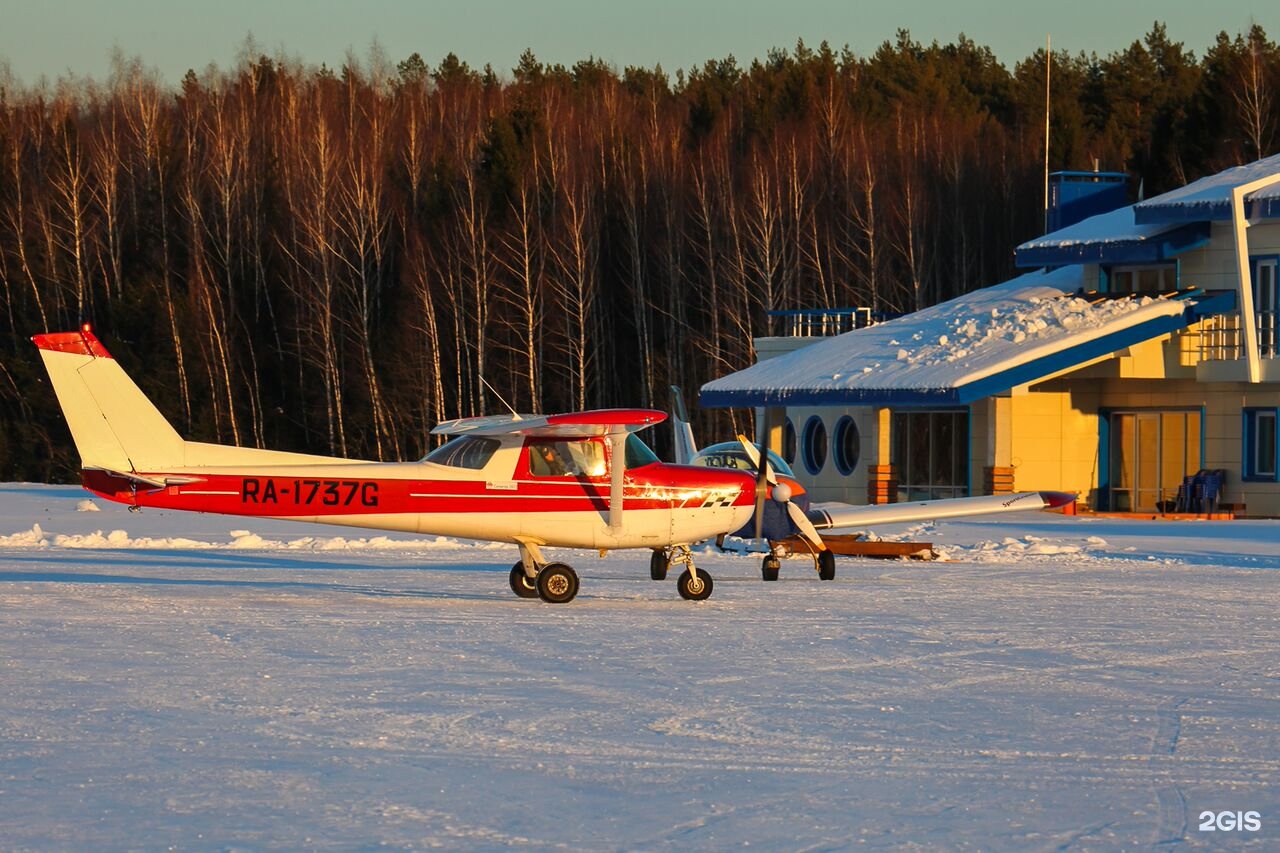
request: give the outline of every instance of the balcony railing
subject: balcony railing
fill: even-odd
[[[769,311],[768,315],[771,319],[771,331],[778,336],[801,337],[831,336],[870,326],[899,315],[876,311],[866,307],[849,308],[781,310]]]
[[[1233,361],[1244,359],[1244,339],[1238,314],[1225,314],[1207,318],[1201,322],[1197,331],[1187,333],[1186,338],[1188,342],[1198,339],[1198,352],[1200,361]],[[1280,358],[1280,338],[1277,313],[1272,311],[1259,311],[1257,315],[1257,330],[1259,354],[1263,358]]]

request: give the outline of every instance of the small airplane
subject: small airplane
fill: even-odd
[[[282,519],[507,542],[519,546],[520,560],[510,570],[510,587],[517,596],[555,603],[571,602],[579,590],[579,578],[571,566],[543,558],[544,546],[598,549],[649,548],[661,556],[662,578],[672,564],[684,566],[676,586],[683,599],[702,600],[712,595],[713,577],[694,566],[689,545],[741,528],[755,512],[755,480],[749,472],[663,463],[634,433],[666,419],[662,410],[610,409],[555,415],[505,415],[464,418],[437,425],[431,433],[451,437],[419,462],[386,463],[185,441],[124,371],[86,324],[79,330],[34,336],[81,458],[82,484],[93,493],[136,510],[146,507]]]
[[[1061,507],[1076,500],[1073,493],[1042,491],[873,505],[854,505],[836,501],[813,503],[789,466],[778,454],[763,445],[753,445],[743,434],[734,441],[717,443],[700,451],[695,441],[680,388],[672,386],[675,462],[719,470],[739,470],[751,473],[755,481],[756,510],[748,523],[731,534],[743,539],[765,540],[769,550],[762,563],[762,576],[765,581],[777,581],[780,569],[780,557],[787,551],[782,542],[798,538],[809,547],[820,580],[830,580],[835,578],[835,559],[818,531],[864,527],[874,524],[889,524]],[[650,575],[658,579],[659,561],[655,555]]]

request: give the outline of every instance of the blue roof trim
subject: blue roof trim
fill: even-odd
[[[1015,249],[1015,265],[1021,268],[1061,266],[1086,263],[1117,264],[1150,263],[1168,260],[1182,253],[1206,245],[1210,237],[1209,222],[1195,221],[1150,238],[1075,243],[1056,246],[1043,246],[1033,245]]]
[[[1192,292],[1178,298],[1186,300],[1186,308],[1181,314],[1157,317],[1139,324],[1077,345],[958,387],[931,389],[897,389],[875,388],[847,389],[820,388],[782,389],[759,389],[732,391],[701,391],[698,402],[705,407],[808,406],[862,405],[904,406],[964,405],[1024,385],[1147,340],[1179,330],[1206,317],[1235,310],[1235,293],[1227,291],[1210,294]]]
[[[1175,201],[1164,203],[1158,201],[1140,202],[1133,207],[1135,223],[1141,225],[1188,223],[1194,222],[1227,221],[1231,219],[1230,201],[1221,199],[1194,202],[1183,202]],[[1280,218],[1280,198],[1265,198],[1245,202],[1245,216],[1250,219],[1263,219]]]

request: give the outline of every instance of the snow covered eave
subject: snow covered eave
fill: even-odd
[[[1169,224],[1194,222],[1227,221],[1232,218],[1231,197],[1233,189],[1280,172],[1280,155],[1274,155],[1246,165],[1232,168],[1201,179],[1133,206],[1134,220],[1138,225]],[[1250,193],[1245,199],[1245,216],[1251,220],[1280,218],[1280,188],[1273,186]]]
[[[1126,233],[1110,236],[1104,234],[1071,236],[1066,229],[1020,245],[1015,251],[1015,264],[1020,268],[1057,266],[1088,263],[1109,264],[1128,264],[1155,263],[1169,260],[1184,252],[1207,245],[1210,235],[1209,222],[1196,221],[1177,225],[1145,229],[1148,233]]]

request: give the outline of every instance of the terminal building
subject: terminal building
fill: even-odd
[[[1014,279],[905,316],[879,323],[858,312],[807,312],[793,317],[793,334],[756,339],[757,364],[702,386],[702,406],[759,408],[771,447],[789,461],[816,499],[874,503],[1043,489],[1077,491],[1081,502],[1098,511],[1149,513],[1228,511],[1251,516],[1280,516],[1278,415],[1280,411],[1280,278],[1280,155],[1215,174],[1158,197],[1125,206],[1123,176],[1105,173],[1054,174],[1049,234],[1016,247],[1016,264],[1029,271]],[[844,323],[853,330],[830,335]]]

